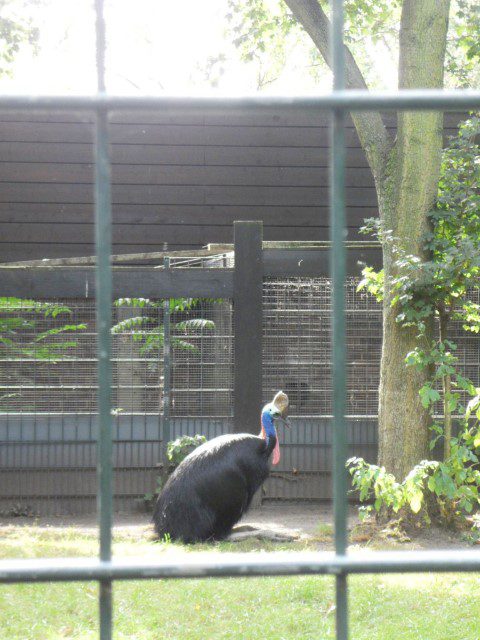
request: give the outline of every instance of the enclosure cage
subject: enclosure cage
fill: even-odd
[[[27,302],[2,315],[16,324],[15,340],[3,349],[0,371],[0,513],[7,515],[45,515],[93,512],[95,508],[95,484],[97,421],[96,319],[93,299],[48,300],[49,307],[36,308]],[[165,300],[118,299],[112,309],[112,405],[114,416],[115,511],[129,512],[145,508],[162,471],[166,421],[170,439],[202,433],[208,439],[233,430],[234,368],[234,311],[232,299],[171,299],[170,327],[171,353],[167,377],[164,358]],[[281,432],[282,458],[261,491],[261,500],[327,500],[332,498],[331,471],[332,419],[331,282],[329,278],[267,278],[263,281],[263,395],[265,403],[281,388],[289,395],[293,429]],[[374,462],[376,456],[378,391],[382,325],[381,306],[368,292],[358,289],[359,279],[351,277],[345,282],[347,370],[347,414],[349,453]],[[480,354],[477,336],[465,332],[457,322],[452,337],[459,346],[457,357],[466,376],[479,381]],[[232,268],[234,259],[230,256],[173,261],[173,265],[191,269]]]

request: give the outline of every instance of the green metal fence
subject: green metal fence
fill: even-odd
[[[332,0],[332,42],[334,89],[330,95],[316,98],[269,98],[261,97],[234,99],[198,98],[194,99],[109,97],[105,94],[104,73],[105,34],[103,15],[103,0],[96,0],[98,95],[83,97],[47,97],[13,96],[0,98],[0,109],[65,110],[87,110],[96,112],[96,205],[98,352],[99,395],[98,400],[99,424],[98,505],[100,536],[99,559],[82,559],[3,561],[0,565],[0,583],[97,580],[100,584],[100,637],[104,640],[112,638],[112,582],[121,579],[156,579],[315,574],[330,574],[336,579],[336,638],[340,640],[348,639],[347,579],[349,574],[436,571],[480,571],[480,553],[465,551],[431,552],[379,552],[366,557],[347,553],[346,520],[347,508],[345,460],[346,456],[345,403],[345,330],[343,284],[345,275],[344,220],[344,114],[352,110],[405,109],[453,109],[480,108],[480,92],[405,91],[393,94],[344,91],[343,0]],[[290,554],[287,559],[276,554],[250,554],[192,555],[180,563],[170,560],[129,562],[111,558],[112,496],[112,419],[110,411],[111,370],[110,355],[111,273],[109,264],[111,224],[110,171],[108,148],[108,113],[120,109],[170,109],[193,112],[207,108],[213,111],[254,109],[272,111],[280,106],[295,109],[328,109],[332,111],[332,159],[331,183],[332,275],[335,293],[333,302],[334,452],[335,553]]]

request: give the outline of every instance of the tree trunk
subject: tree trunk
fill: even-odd
[[[401,328],[396,321],[397,310],[389,305],[389,297],[387,294],[383,317],[383,337],[379,397],[379,447],[378,462],[401,481],[416,464],[428,457],[428,451],[430,416],[421,403],[419,391],[429,377],[427,370],[417,370],[405,364],[405,356],[417,346],[417,330],[410,328]]]
[[[392,142],[379,114],[372,112],[358,112],[351,115],[374,176],[383,228],[392,231],[399,246],[422,259],[426,257],[423,247],[423,237],[428,228],[428,213],[431,209],[436,195],[441,156],[444,114],[436,112],[402,112],[398,114],[397,140]],[[386,242],[383,248],[385,278],[384,319],[379,401],[379,462],[399,479],[403,478],[415,464],[427,456],[429,415],[420,403],[419,390],[426,380],[429,372],[417,372],[405,366],[405,356],[417,346],[416,330],[402,328],[396,321],[397,310],[391,308],[391,277],[396,275],[395,258],[392,245]],[[442,88],[450,0],[403,0],[400,33],[399,89]],[[330,65],[329,20],[318,0],[285,0],[295,17],[310,36],[326,62]],[[346,50],[346,87],[358,89],[366,89],[366,83],[351,53]]]
[[[420,403],[419,390],[429,377],[429,370],[417,371],[405,365],[405,356],[418,345],[417,331],[412,328],[403,328],[396,320],[397,310],[391,306],[391,277],[398,275],[394,252],[396,245],[421,259],[427,258],[422,239],[429,228],[428,217],[436,196],[441,158],[443,127],[443,114],[439,112],[400,112],[398,116],[397,141],[390,154],[385,178],[377,187],[383,229],[391,231],[396,240],[394,244],[385,241],[383,248],[385,287],[383,318],[383,337],[379,397],[379,463],[400,480],[419,462],[428,456],[429,425],[430,416]],[[449,0],[405,0],[403,4],[400,34],[399,89],[442,88],[449,6]],[[427,338],[433,335],[433,317],[427,328]]]

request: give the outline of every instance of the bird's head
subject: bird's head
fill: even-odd
[[[276,425],[280,422],[289,427],[291,426],[287,418],[288,402],[288,396],[280,390],[275,396],[273,401],[265,405],[262,410],[261,418],[262,430],[261,434],[265,439],[268,445],[270,438],[274,437],[276,441],[272,460],[273,464],[277,464],[280,459],[280,454],[278,440],[276,430]]]

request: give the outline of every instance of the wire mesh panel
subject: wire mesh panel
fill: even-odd
[[[330,343],[331,329],[330,315],[331,307],[331,286],[327,279],[288,279],[284,280],[268,279],[264,284],[264,393],[268,397],[281,387],[288,394],[290,402],[290,415],[319,416],[331,415],[330,391],[331,387],[331,347]]]
[[[332,286],[329,278],[296,278],[282,279],[268,278],[264,285],[264,396],[269,398],[280,388],[288,392],[294,429],[281,434],[284,452],[280,463],[264,486],[264,497],[271,499],[294,499],[313,500],[332,499],[331,473],[332,435],[332,395],[331,310]],[[374,463],[377,455],[377,421],[378,395],[382,334],[382,307],[367,291],[358,290],[359,278],[347,278],[345,283],[346,347],[346,406],[347,440],[350,455],[360,456]],[[458,344],[459,370],[470,379],[479,380],[479,342],[476,334],[464,330],[461,322],[456,321],[451,328],[452,340]],[[442,393],[440,381],[437,390]],[[431,455],[441,455],[440,450]]]
[[[233,311],[231,302],[227,300],[211,301],[200,300],[187,312],[177,312],[172,315],[172,341],[173,353],[171,391],[172,397],[171,416],[231,416],[233,403],[233,371],[234,361],[233,338]]]
[[[303,278],[277,279],[269,278],[264,283],[264,378],[266,398],[280,388],[288,392],[294,428],[282,434],[283,452],[280,464],[271,475],[264,488],[265,496],[271,499],[327,500],[332,498],[332,452],[333,434],[331,322],[332,292],[331,280],[327,278]],[[351,455],[357,455],[373,461],[376,456],[377,437],[376,426],[377,396],[381,339],[381,307],[369,296],[357,293],[358,280],[350,277],[345,284],[347,367],[347,438]]]
[[[97,402],[96,343],[96,321],[92,299],[37,302],[23,301],[2,314],[0,322],[11,322],[11,344],[4,345],[0,369],[0,467],[3,481],[0,485],[0,513],[81,513],[94,510],[97,422],[95,416]],[[281,389],[288,393],[294,429],[281,433],[283,458],[263,489],[263,499],[331,500],[332,394],[331,371],[331,280],[327,278],[267,278],[263,286],[263,366],[265,402]],[[112,349],[112,406],[114,415],[115,510],[122,511],[138,508],[142,497],[154,489],[162,456],[164,393],[164,309],[162,300],[124,300],[112,306],[113,322]],[[232,301],[228,300],[174,300],[171,317],[170,438],[199,434],[210,438],[232,430],[234,350]],[[350,454],[376,460],[378,387],[381,343],[381,305],[365,291],[358,291],[358,279],[348,278],[345,285],[347,365],[347,434]],[[477,335],[466,332],[458,321],[452,325],[452,338],[458,345],[459,369],[471,379],[479,380],[480,356]]]
[[[10,340],[2,350],[0,366],[0,515],[33,515],[78,514],[95,511],[98,421],[97,417],[96,321],[94,300],[16,301],[0,315],[0,322],[10,326]],[[130,300],[112,306],[112,389],[114,490],[116,511],[130,511],[143,505],[143,497],[156,489],[159,466],[162,460],[164,391],[163,328],[164,315],[163,301],[139,301],[138,306]],[[207,301],[199,299],[173,301],[177,308],[172,315],[171,438],[200,433],[209,438],[231,430],[233,354],[232,309],[229,301]]]
[[[332,414],[331,355],[331,302],[332,286],[329,278],[291,279],[268,279],[265,284],[264,338],[265,386],[267,395],[282,386],[290,396],[290,410],[293,415],[328,416]],[[369,294],[357,292],[358,279],[349,278],[345,285],[346,312],[347,376],[347,416],[376,416],[378,403],[378,380],[381,345],[381,307]]]

